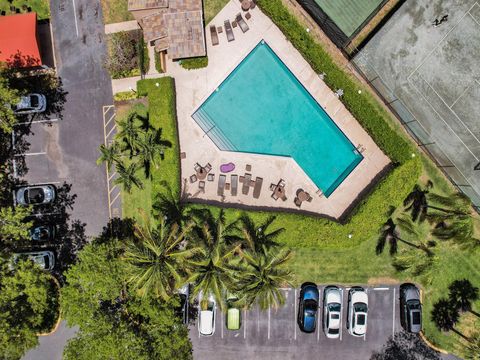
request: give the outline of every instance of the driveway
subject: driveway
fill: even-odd
[[[225,326],[225,317],[221,312],[217,312],[215,335],[211,337],[200,337],[196,326],[190,329],[190,335],[193,345],[193,351],[194,359],[233,359],[302,359],[307,358],[330,359],[369,359],[374,350],[379,350],[394,332],[401,330],[399,315],[398,286],[379,286],[375,287],[366,287],[369,299],[368,331],[365,337],[354,337],[349,334],[345,326],[345,322],[347,311],[347,298],[349,288],[343,288],[343,305],[342,326],[340,339],[336,340],[327,339],[322,330],[321,317],[319,319],[316,332],[311,334],[301,332],[297,324],[297,318],[299,289],[284,289],[286,300],[285,305],[277,310],[269,309],[263,312],[257,308],[242,312],[242,323],[240,331],[228,331]],[[319,286],[319,290],[322,298],[324,286]]]
[[[77,195],[69,218],[86,223],[85,231],[87,236],[96,236],[109,221],[109,211],[105,167],[95,165],[99,154],[97,149],[100,144],[104,143],[104,106],[109,106],[113,104],[110,78],[102,65],[105,52],[104,31],[100,2],[96,0],[51,0],[51,19],[56,57],[57,71],[63,82],[64,90],[68,93],[62,114],[64,118],[52,116],[48,119],[36,118],[31,129],[33,134],[26,139],[31,145],[26,157],[26,162],[29,170],[24,179],[31,183],[53,183],[59,185],[65,183],[73,185],[69,193]],[[63,348],[68,339],[74,336],[75,330],[67,328],[63,322],[56,334],[40,338],[40,346],[28,352],[23,359],[51,360],[62,359]]]

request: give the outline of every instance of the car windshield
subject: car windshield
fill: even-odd
[[[31,107],[37,107],[39,103],[38,100],[37,96],[30,96],[30,99]]]
[[[305,309],[308,310],[312,311],[316,311],[317,307],[317,302],[313,300],[306,300],[305,303]]]
[[[331,313],[331,318],[334,319],[339,319],[340,317],[338,313],[333,313],[332,315]]]
[[[45,269],[48,269],[50,267],[49,264],[49,260],[48,256],[44,255],[46,256],[43,256],[44,264]]]
[[[36,203],[40,203],[44,201],[44,193],[42,189],[38,188],[34,188],[32,189],[28,189],[25,191],[26,199],[28,199],[29,202]]]
[[[355,303],[354,306],[355,311],[358,312],[367,312],[367,305],[364,303]]]
[[[338,303],[332,303],[328,305],[328,307],[329,311],[334,312],[340,312],[341,308],[341,305]]]
[[[420,312],[416,311],[412,313],[412,324],[415,325],[420,325],[421,321],[421,317]]]
[[[328,330],[329,334],[339,334],[339,329],[330,329]]]
[[[417,300],[411,300],[407,302],[408,306],[410,309],[414,309],[419,310],[421,306],[420,302]]]
[[[363,314],[359,314],[357,317],[357,325],[365,325],[366,320],[366,316]]]

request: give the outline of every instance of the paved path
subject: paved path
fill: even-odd
[[[141,79],[142,78],[139,76],[127,78],[119,79],[113,79],[112,82],[112,90],[114,94],[119,93],[117,92],[129,91],[131,87],[132,89],[136,90],[136,84],[138,80],[142,80]],[[167,74],[163,74],[158,73],[154,74],[148,74],[143,77],[146,79],[159,78],[169,75]]]
[[[40,345],[36,348],[28,352],[21,360],[62,360],[63,348],[68,340],[74,336],[78,328],[68,328],[63,320],[55,333],[51,335],[47,336],[39,337]]]
[[[124,31],[129,31],[133,30],[140,29],[140,28],[137,21],[135,20],[130,20],[132,21],[127,21],[118,23],[108,24],[105,25],[105,34],[109,34]]]

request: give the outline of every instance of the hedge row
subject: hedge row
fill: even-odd
[[[386,121],[389,116],[372,95],[360,83],[349,76],[337,65],[326,51],[314,39],[283,4],[281,0],[258,0],[258,4],[264,13],[269,16],[293,45],[303,56],[313,69],[318,73],[325,73],[325,83],[333,90],[344,89],[344,94],[341,99],[346,107],[370,135],[377,144],[394,163],[403,163],[410,158],[413,151],[413,146]],[[357,92],[362,89],[361,95]]]
[[[196,69],[203,68],[208,66],[208,57],[206,56],[202,56],[204,57],[199,57],[188,59],[181,60],[180,64],[184,69],[191,70]]]

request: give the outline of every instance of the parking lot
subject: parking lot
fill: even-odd
[[[248,311],[242,311],[242,323],[239,331],[226,330],[225,315],[217,309],[215,334],[210,337],[200,336],[196,324],[190,328],[190,334],[193,345],[193,354],[195,359],[297,359],[305,358],[338,359],[368,359],[373,351],[381,348],[388,338],[395,332],[401,329],[399,315],[398,286],[377,286],[375,287],[365,287],[369,298],[368,325],[366,336],[359,338],[351,336],[346,329],[347,304],[349,287],[342,288],[343,301],[342,306],[342,326],[339,340],[327,339],[322,330],[322,318],[323,304],[321,300],[316,332],[311,334],[302,333],[297,324],[298,300],[300,289],[283,289],[286,299],[285,305],[277,310],[271,309],[263,311],[256,307]],[[322,300],[324,285],[319,285],[320,299]]]

